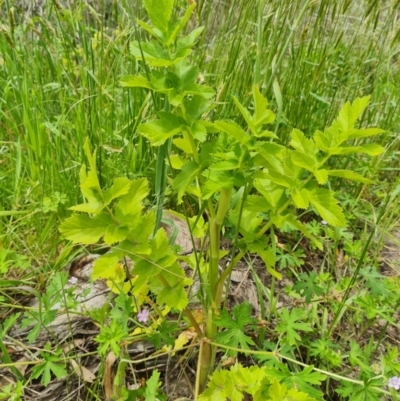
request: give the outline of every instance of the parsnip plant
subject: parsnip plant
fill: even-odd
[[[199,322],[190,309],[186,288],[190,283],[179,263],[181,257],[171,245],[164,230],[158,226],[157,210],[145,209],[142,202],[150,195],[147,178],[131,180],[119,176],[108,189],[101,188],[96,167],[96,150],[92,153],[88,140],[84,146],[90,169],[82,166],[80,175],[81,189],[87,202],[70,208],[78,212],[64,222],[60,229],[64,236],[75,243],[91,244],[101,240],[112,249],[95,262],[92,277],[110,280],[110,284],[136,297],[140,303],[156,300],[155,313],[163,316],[170,310],[183,311],[197,332],[200,342],[198,389],[204,389],[214,361],[215,349],[206,339],[214,339],[217,333],[216,318],[220,313],[225,283],[237,263],[246,252],[256,253],[264,262],[269,273],[278,280],[282,274],[275,269],[276,255],[274,235],[268,235],[273,227],[279,228],[289,225],[307,237],[321,250],[323,246],[297,216],[297,210],[315,212],[332,227],[346,226],[345,217],[333,191],[328,186],[331,176],[367,183],[371,180],[349,170],[330,169],[327,162],[332,157],[360,152],[374,157],[384,150],[376,144],[364,144],[364,138],[383,133],[379,128],[356,128],[356,122],[369,103],[369,97],[358,98],[352,103],[346,103],[331,126],[308,137],[300,129],[293,129],[287,146],[267,127],[273,125],[275,116],[257,85],[252,88],[252,104],[246,108],[247,99],[232,98],[240,117],[236,120],[212,120],[214,89],[200,83],[198,67],[190,64],[189,56],[203,28],[198,28],[184,37],[181,33],[195,7],[193,2],[176,24],[172,22],[174,0],[144,0],[151,23],[138,22],[153,38],[147,42],[132,42],[130,51],[142,68],[144,74],[124,77],[120,82],[126,88],[143,88],[164,99],[165,109],[156,111],[157,117],[139,125],[136,131],[156,147],[164,147],[157,165],[165,172],[164,162],[175,172],[168,178],[177,204],[191,203],[199,215],[190,215],[190,230],[205,243],[208,235],[209,247],[203,255],[197,255],[195,268],[201,273],[199,296],[202,303],[205,322]],[[227,221],[235,228],[239,253],[222,271],[218,265],[223,254],[220,248],[221,231]],[[123,267],[120,262],[126,255],[134,261],[133,268]]]

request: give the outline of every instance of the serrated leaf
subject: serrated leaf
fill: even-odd
[[[108,226],[105,233],[104,238],[104,242],[109,245],[125,240],[128,234],[128,231],[126,227],[122,227],[117,225],[114,223]]]
[[[300,209],[307,209],[309,204],[308,190],[304,189],[305,188],[301,189],[293,188],[291,192],[291,196],[294,202],[296,207]]]
[[[85,189],[95,189],[100,195],[101,191],[101,190],[97,174],[98,173],[94,170],[90,170],[86,175],[86,171],[85,166],[81,166],[85,169],[81,169],[80,184],[82,192],[86,196],[84,192]],[[89,196],[86,197],[90,200],[90,196],[95,196],[97,200],[96,194],[97,196],[99,196],[92,191],[91,191]],[[84,174],[81,173],[85,170]]]
[[[114,181],[113,185],[104,193],[104,201],[105,205],[108,205],[112,200],[122,196],[128,193],[130,189],[131,183],[132,182],[128,179],[123,177],[118,177],[120,178],[115,178]]]
[[[97,171],[96,166],[96,150],[92,153],[94,154],[91,153],[90,144],[89,138],[87,137],[84,144],[83,148],[86,156],[88,160],[90,168],[91,171],[95,173]],[[98,187],[100,190],[100,186],[98,183]]]
[[[168,29],[168,23],[171,17],[172,12],[175,0],[144,0],[144,5],[146,10],[153,25],[161,31],[166,34]]]
[[[119,199],[117,206],[119,212],[123,215],[127,215],[131,214],[134,215],[140,213],[143,207],[142,202],[147,196],[149,192],[148,183],[147,178],[141,178],[130,181],[131,183],[129,191]]]
[[[150,242],[151,252],[150,257],[135,258],[135,264],[133,269],[133,273],[139,276],[138,282],[147,281],[152,276],[154,276],[160,273],[167,268],[175,263],[177,257],[171,250],[168,239],[164,230],[163,229],[159,229],[156,234]]]
[[[120,263],[121,253],[113,252],[103,255],[95,261],[93,265],[92,276],[92,280],[103,279],[109,279],[114,278],[117,270]]]
[[[186,113],[185,119],[191,124],[195,123],[203,126],[207,130],[205,124],[204,126],[205,121],[201,120],[201,116],[202,116],[204,112],[208,111],[210,109],[211,103],[206,97],[195,95],[191,97],[185,97],[183,101],[183,105],[185,109]],[[196,74],[195,80],[197,80],[198,72]],[[212,124],[211,122],[208,123]]]
[[[239,161],[236,159],[232,159],[230,160],[226,160],[215,163],[209,166],[209,169],[212,170],[218,170],[225,171],[234,170],[238,168],[239,168]]]
[[[170,56],[166,50],[156,41],[151,41],[142,43],[140,48],[138,41],[133,41],[130,46],[130,50],[132,55],[138,60],[144,61],[149,65],[155,67],[166,67],[173,66],[180,59],[171,60]]]
[[[271,170],[270,173],[265,173],[264,176],[271,181],[276,184],[282,186],[286,188],[292,188],[296,186],[296,182],[294,180],[287,176]]]
[[[199,27],[191,31],[189,35],[182,37],[181,37],[177,40],[177,44],[176,47],[178,51],[182,49],[192,48],[196,41],[199,36],[204,29],[204,27]]]
[[[193,161],[189,161],[181,167],[181,171],[175,178],[172,183],[172,188],[178,192],[177,197],[177,201],[179,205],[182,201],[182,197],[186,189],[194,179],[197,174],[198,174],[199,170],[199,166]]]
[[[207,385],[207,389],[199,396],[198,401],[226,401],[227,398],[226,387],[227,382],[230,380],[229,376],[230,372],[225,370],[217,370],[213,372],[210,380]]]
[[[165,304],[172,308],[175,308],[179,310],[183,310],[188,304],[187,294],[184,288],[181,283],[177,283],[174,287],[165,287],[159,292],[157,296],[157,300],[158,304]]]
[[[314,156],[317,152],[317,148],[314,141],[311,139],[306,138],[303,132],[298,129],[293,129],[291,133],[291,138],[290,145],[299,152],[305,154],[312,156]]]
[[[322,185],[326,183],[328,179],[328,174],[329,174],[328,170],[324,169],[319,169],[321,170],[316,170],[315,169],[314,174],[317,180],[318,184]]]
[[[324,152],[328,152],[328,150],[332,147],[336,145],[336,143],[334,140],[333,136],[329,130],[327,130],[324,132],[317,130],[314,134],[313,138],[318,149]]]
[[[59,229],[62,235],[74,243],[91,244],[95,243],[103,236],[109,225],[113,223],[111,218],[108,214],[102,213],[92,218],[86,215],[74,215],[64,221],[61,225]]]
[[[172,155],[167,159],[171,167],[174,169],[180,170],[186,162],[186,159],[185,159],[179,155],[175,154],[173,155]]]
[[[154,28],[150,25],[144,22],[144,21],[139,20],[137,21],[139,25],[153,36],[163,41],[164,37],[164,36],[163,32],[162,32],[156,28]]]
[[[265,264],[268,272],[274,277],[281,281],[283,275],[275,269],[276,259],[275,252],[271,249],[265,249],[265,244],[262,242],[255,242],[248,245],[249,251],[253,253],[257,253]]]
[[[328,170],[328,175],[331,176],[339,177],[349,179],[355,181],[361,182],[367,184],[374,184],[374,181],[370,180],[371,179],[366,178],[359,174],[349,170]]]
[[[104,206],[105,206],[102,202],[98,202],[94,201],[96,202],[90,202],[77,205],[70,207],[69,210],[94,214],[100,213]]]
[[[182,125],[178,117],[171,113],[167,112],[159,112],[160,120],[153,120],[148,122],[144,124],[139,125],[138,132],[146,137],[150,141],[153,146],[158,146],[163,144],[166,140],[182,131]]]
[[[262,125],[271,124],[275,119],[275,115],[268,107],[268,100],[261,94],[258,86],[254,84],[253,89],[253,95],[255,111],[253,117],[253,122],[256,127],[261,127]]]
[[[196,6],[196,3],[192,2],[186,10],[184,16],[179,19],[177,23],[174,24],[174,27],[166,41],[166,46],[170,46],[175,40],[180,31],[182,30],[187,23],[192,13]],[[157,0],[152,0],[155,1]]]
[[[193,153],[193,151],[190,140],[189,139],[187,136],[182,137],[184,138],[174,138],[172,142],[176,146],[188,155]]]
[[[333,192],[329,190],[321,188],[317,188],[309,192],[309,198],[310,202],[325,221],[335,227],[346,227],[346,220],[342,210],[334,196]]]
[[[269,138],[278,139],[277,135],[275,135],[272,131],[266,130],[262,130],[253,135],[257,138]]]
[[[296,151],[290,151],[289,156],[290,154],[291,160],[295,165],[305,169],[309,171],[313,171],[317,165],[318,161],[315,156],[309,156],[311,155],[301,153],[295,150]]]
[[[145,243],[134,244],[130,241],[126,240],[121,242],[117,245],[115,245],[112,249],[116,251],[121,252],[122,255],[128,256],[133,259],[139,256],[140,258],[144,255],[150,255],[151,253],[151,249],[149,241]],[[151,233],[154,229],[152,225],[151,229]]]
[[[161,385],[161,382],[159,382],[160,374],[156,368],[152,373],[151,377],[146,381],[145,398],[146,401],[157,401],[160,399],[157,397],[159,389]]]
[[[207,131],[204,125],[202,125],[199,121],[195,121],[197,122],[194,122],[191,128],[191,132],[195,139],[201,142],[204,142],[207,138]]]
[[[259,212],[250,211],[246,209],[243,209],[240,223],[240,227],[237,227],[239,219],[240,209],[241,208],[237,207],[229,212],[229,221],[238,229],[241,234],[246,240],[248,243],[253,242],[255,238],[256,232],[263,220],[263,218],[259,216]]]
[[[248,143],[249,142],[251,138],[238,124],[233,121],[215,121],[214,126],[219,130],[227,133],[237,140],[240,143],[244,145]]]
[[[278,205],[281,200],[285,190],[282,188],[277,186],[269,180],[256,178],[253,184],[259,193],[267,200],[270,205],[274,208]]]
[[[279,366],[282,372],[277,372],[274,376],[283,383],[287,386],[291,388],[288,392],[301,390],[304,397],[308,394],[306,398],[299,398],[299,401],[308,400],[312,401],[316,399],[322,400],[323,395],[320,390],[312,386],[313,385],[320,386],[322,381],[326,379],[326,376],[318,372],[313,372],[313,366],[305,367],[303,371],[297,372],[290,371],[286,365],[280,364]],[[271,371],[267,370],[267,374]],[[314,398],[308,398],[308,397],[316,397]],[[294,398],[295,400],[298,398]]]
[[[264,197],[256,195],[247,195],[244,207],[247,210],[251,212],[261,212],[265,213],[269,211],[272,207],[272,205]]]
[[[337,120],[340,126],[343,131],[348,131],[354,128],[354,124],[355,124],[357,120],[368,105],[369,104],[370,96],[366,96],[364,97],[355,99],[351,105],[350,102],[346,102],[340,111],[339,115]]]
[[[281,174],[285,174],[285,172],[282,163],[282,159],[284,154],[285,148],[280,145],[273,143],[266,143],[262,144],[258,144],[250,149],[257,152],[256,155],[253,159],[254,163],[266,167],[270,171],[275,171]]]
[[[381,134],[385,132],[386,131],[378,128],[363,128],[361,129],[353,129],[348,137],[348,139],[364,138],[366,137],[373,136]]]
[[[335,147],[329,148],[328,153],[331,155],[349,154],[354,153],[363,153],[367,154],[371,156],[376,156],[384,152],[385,150],[382,146],[375,144],[368,144],[366,145],[361,146],[345,147]]]
[[[150,83],[146,77],[142,76],[137,76],[127,75],[129,76],[125,76],[120,79],[120,85],[124,87],[137,87],[150,89],[154,89],[152,84]]]
[[[304,236],[308,238],[316,245],[318,249],[323,250],[323,246],[321,242],[313,235],[310,233],[306,225],[299,221],[294,215],[289,213],[283,216],[283,222],[289,224],[301,232]]]
[[[250,113],[240,102],[235,96],[232,96],[233,99],[236,106],[237,107],[244,118],[249,127],[253,134],[256,134],[256,129],[253,123],[253,119]]]
[[[94,189],[95,187],[97,190],[97,185],[95,182],[93,186],[87,185],[86,184],[87,179],[88,181],[88,176],[86,172],[86,166],[82,165],[80,169],[79,175],[80,185],[81,191],[83,196],[87,199],[89,203],[98,203],[102,202],[101,196],[102,195],[95,192]]]
[[[202,195],[203,199],[209,199],[214,193],[219,192],[222,188],[227,189],[232,188],[234,184],[233,174],[231,171],[215,170],[205,170],[202,175],[206,178],[206,182],[202,189]]]

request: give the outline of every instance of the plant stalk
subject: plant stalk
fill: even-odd
[[[218,297],[217,291],[219,268],[220,246],[220,240],[221,228],[226,214],[229,209],[232,193],[232,188],[223,188],[220,192],[220,196],[217,210],[215,216],[211,217],[210,224],[210,257],[208,277],[208,284],[209,286],[207,298],[207,310],[206,337],[211,339],[215,336],[216,330],[216,325],[214,321],[214,311],[219,309],[220,296]],[[202,392],[206,385],[210,368],[214,364],[215,352],[215,348],[212,344],[204,343],[200,350],[199,375],[199,387]]]

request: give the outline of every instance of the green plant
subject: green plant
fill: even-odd
[[[211,401],[217,399],[223,401],[228,399],[232,401],[242,401],[244,393],[251,395],[254,401],[313,401],[322,400],[319,397],[315,398],[311,397],[307,392],[303,392],[301,386],[298,387],[299,381],[292,383],[282,383],[282,376],[273,374],[271,369],[254,366],[245,369],[242,365],[238,364],[228,370],[215,371],[210,378],[209,386],[199,398],[199,401]],[[323,376],[317,374],[318,378],[314,377],[314,381],[320,381]],[[308,372],[310,380],[312,376]]]
[[[274,236],[268,234],[271,228],[289,227],[299,231],[321,250],[323,245],[297,216],[296,209],[307,210],[319,215],[332,227],[345,227],[346,219],[333,191],[324,187],[333,176],[369,184],[373,181],[350,170],[329,168],[328,160],[338,156],[353,154],[378,155],[384,151],[380,145],[359,143],[366,138],[384,132],[376,128],[356,128],[357,120],[369,104],[369,97],[358,98],[352,103],[346,103],[333,123],[323,131],[316,130],[310,139],[299,129],[292,129],[289,145],[285,146],[274,133],[265,127],[274,123],[275,116],[257,85],[252,87],[252,107],[245,107],[236,96],[232,98],[241,117],[237,120],[212,120],[214,90],[198,82],[200,69],[189,63],[189,57],[202,29],[198,28],[185,36],[179,36],[195,7],[193,2],[176,24],[172,23],[173,0],[158,1],[148,0],[144,3],[152,24],[138,22],[154,39],[147,41],[133,41],[130,52],[138,61],[143,73],[121,79],[123,87],[149,89],[156,107],[155,94],[164,101],[164,110],[156,110],[157,118],[139,124],[136,130],[154,146],[164,148],[159,154],[161,176],[157,180],[157,209],[144,210],[143,202],[149,194],[148,183],[145,178],[130,180],[123,177],[115,178],[113,184],[104,190],[97,172],[96,150],[92,153],[88,139],[83,147],[90,167],[82,166],[80,173],[81,190],[87,202],[70,208],[78,213],[67,219],[60,227],[61,233],[74,243],[91,244],[101,240],[112,249],[95,262],[92,277],[109,279],[120,285],[123,292],[134,294],[139,306],[146,301],[153,305],[155,313],[162,321],[169,310],[182,311],[196,331],[201,343],[199,361],[197,392],[205,388],[215,357],[215,347],[205,339],[215,339],[225,284],[233,269],[246,252],[257,253],[264,262],[269,273],[278,280],[283,276],[275,268],[277,254]],[[209,251],[196,256],[195,269],[202,279],[199,294],[205,319],[205,330],[201,328],[190,308],[185,287],[191,284],[179,264],[181,257],[170,244],[164,230],[158,228],[167,175],[163,159],[174,172],[170,180],[170,188],[176,195],[177,204],[190,203],[198,215],[192,217],[191,233],[200,238],[204,246],[208,235]],[[219,262],[223,255],[220,245],[221,230],[228,218],[235,231],[234,245],[241,250],[223,271],[219,272]],[[297,329],[311,331],[309,324],[296,322],[304,316],[302,311],[293,310],[291,314],[285,308],[281,315],[289,326],[277,326],[282,333],[289,336],[289,344],[294,345],[298,339]],[[121,341],[125,335],[122,331],[117,337],[111,333],[101,347],[103,354],[110,345],[117,352],[116,340]],[[127,256],[134,261],[133,269],[124,269],[119,262]],[[222,311],[229,331],[234,328]],[[243,337],[238,343],[252,344]],[[202,218],[207,215],[207,224]]]
[[[49,343],[45,345],[44,350],[40,352],[41,357],[43,358],[42,363],[35,365],[32,370],[31,376],[33,379],[41,377],[41,382],[46,386],[50,383],[52,374],[59,379],[68,375],[65,366],[65,364],[60,357],[63,349],[60,349],[55,352],[51,352],[51,346]]]

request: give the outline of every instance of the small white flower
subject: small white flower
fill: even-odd
[[[323,225],[327,225],[328,223],[324,220],[322,220],[321,223]]]
[[[139,322],[146,323],[148,321],[149,315],[149,311],[147,309],[143,309],[142,311],[138,313],[137,317]]]
[[[78,281],[78,279],[76,277],[72,276],[68,279],[68,283],[72,285],[75,285]]]
[[[400,378],[398,377],[393,377],[389,379],[389,381],[388,386],[395,389],[395,390],[399,390],[400,388]]]

